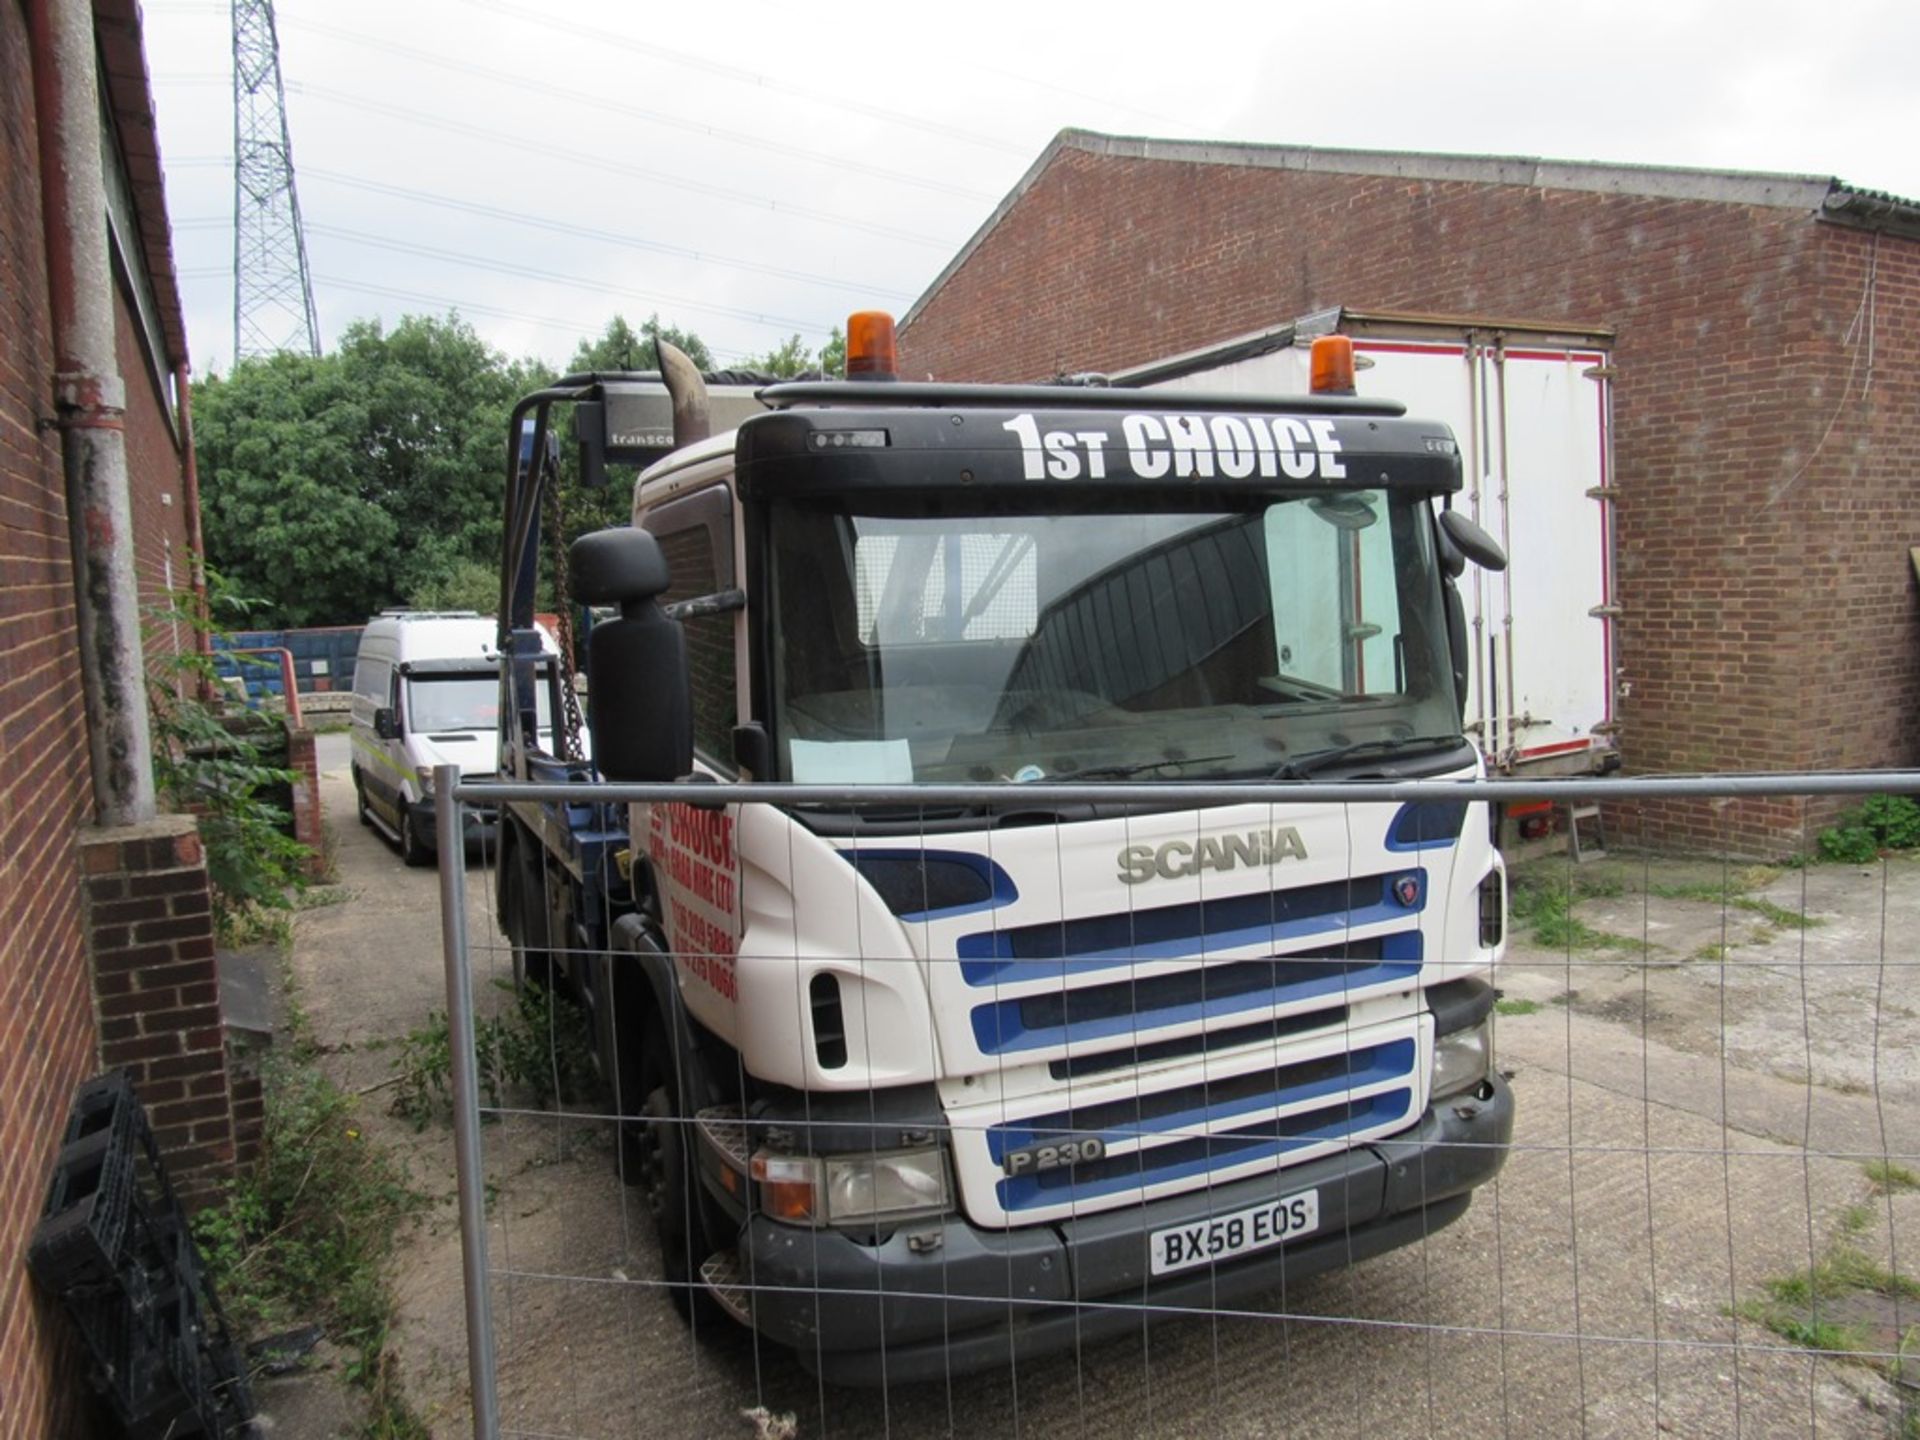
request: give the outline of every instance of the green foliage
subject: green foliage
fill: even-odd
[[[306,1058],[295,1054],[270,1056],[263,1076],[266,1101],[264,1137],[258,1163],[233,1182],[222,1202],[201,1212],[194,1222],[196,1237],[222,1301],[244,1335],[258,1335],[304,1323],[320,1323],[333,1341],[350,1352],[347,1377],[369,1393],[373,1412],[368,1434],[408,1436],[425,1434],[401,1402],[386,1343],[395,1314],[383,1274],[404,1224],[423,1203],[389,1153],[361,1133],[354,1100],[326,1079]]]
[[[1543,1008],[1539,1002],[1524,998],[1501,998],[1495,1001],[1496,1012],[1503,1016],[1524,1016],[1534,1014]]]
[[[842,328],[835,326],[826,345],[820,351],[818,364],[828,379],[841,379],[845,378],[846,352],[846,339]]]
[[[1863,1169],[1876,1194],[1882,1195],[1920,1190],[1920,1175],[1908,1167],[1889,1160],[1874,1160],[1865,1163]]]
[[[242,361],[227,375],[196,387],[196,448],[201,472],[203,519],[210,559],[265,604],[264,620],[289,626],[356,622],[466,561],[494,565],[500,537],[506,423],[514,401],[550,377],[542,366],[505,360],[457,317],[407,317],[389,332],[370,320],[349,325],[334,353],[318,357],[288,354]]]
[[[1920,848],[1920,806],[1909,796],[1875,795],[1866,800],[1861,806],[1842,815],[1837,826],[1821,831],[1816,841],[1821,858],[1842,863],[1866,863],[1876,859],[1882,850],[1905,850]]]
[[[287,811],[262,795],[298,782],[293,772],[266,762],[262,743],[276,738],[277,721],[256,711],[228,712],[201,695],[222,693],[214,659],[191,646],[180,652],[155,644],[149,673],[148,700],[157,793],[176,810],[196,813],[208,872],[215,925],[223,944],[238,944],[260,939],[283,939],[290,896],[305,886],[311,851],[291,837]],[[178,591],[149,620],[150,630],[163,624],[193,633],[222,634],[218,616],[244,614],[248,607],[217,573],[208,572],[209,605],[215,618],[203,617],[192,594]]]
[[[487,1106],[499,1109],[509,1087],[526,1094],[537,1108],[596,1095],[599,1083],[586,1016],[580,1008],[541,985],[529,984],[516,993],[514,1006],[504,1016],[475,1019],[476,1074]],[[392,1110],[420,1129],[449,1110],[452,1050],[446,1013],[433,1010],[425,1023],[401,1037],[392,1065],[397,1085]]]
[[[483,614],[494,614],[498,609],[501,581],[497,565],[466,558],[454,558],[446,569],[417,581],[405,598],[408,605],[421,609],[444,610],[470,609]]]
[[[568,367],[570,373],[589,371],[650,370],[657,368],[655,339],[664,339],[684,352],[701,371],[716,369],[711,351],[696,333],[662,323],[657,311],[636,330],[623,316],[616,314],[597,338],[580,342]]]
[[[1639,948],[1640,941],[1590,927],[1573,912],[1575,903],[1586,895],[1572,883],[1556,875],[1521,873],[1510,875],[1510,913],[1516,928],[1530,926],[1534,943],[1544,948],[1566,950]],[[1603,893],[1615,893],[1609,887]]]
[[[764,353],[751,356],[743,363],[746,368],[785,378],[817,372],[829,379],[843,378],[845,361],[845,338],[837,326],[827,346],[817,353],[810,349],[798,333]]]

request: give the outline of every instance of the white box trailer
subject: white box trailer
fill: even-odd
[[[1315,336],[1340,332],[1354,339],[1361,395],[1405,402],[1410,415],[1447,422],[1461,445],[1467,488],[1459,503],[1506,547],[1511,564],[1502,575],[1473,569],[1463,583],[1474,648],[1467,728],[1496,770],[1571,773],[1612,769],[1618,762],[1614,720],[1616,604],[1610,450],[1611,333],[1603,329],[1335,309],[1112,375],[1114,385],[1266,395],[1307,393],[1310,343]]]

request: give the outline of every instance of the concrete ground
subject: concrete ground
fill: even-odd
[[[1510,1163],[1461,1221],[1425,1242],[1215,1319],[1156,1322],[1149,1333],[1001,1373],[873,1393],[824,1388],[789,1357],[733,1331],[697,1344],[658,1288],[654,1241],[636,1198],[617,1181],[603,1123],[548,1114],[513,1114],[485,1128],[493,1295],[505,1427],[538,1436],[755,1435],[755,1407],[799,1436],[1047,1435],[1880,1436],[1904,1434],[1894,1387],[1870,1365],[1797,1351],[1771,1327],[1733,1315],[1767,1303],[1766,1283],[1802,1274],[1839,1244],[1905,1276],[1920,1243],[1920,1195],[1877,1192],[1862,1160],[1920,1153],[1920,1047],[1909,937],[1920,919],[1920,866],[1827,867],[1763,877],[1751,895],[1824,921],[1785,929],[1755,910],[1643,894],[1670,874],[1636,860],[1565,872],[1594,895],[1576,914],[1636,948],[1550,949],[1516,942],[1500,977],[1499,1058],[1512,1073],[1520,1120]],[[322,789],[347,902],[301,915],[293,964],[313,1026],[341,1083],[375,1087],[390,1073],[390,1042],[444,1006],[435,873],[406,870],[389,844],[354,823],[343,736],[323,738]],[[387,1115],[374,1089],[365,1123],[399,1149],[434,1203],[396,1269],[400,1354],[409,1394],[436,1436],[468,1434],[464,1337],[450,1133],[443,1123],[421,1132]],[[490,874],[467,868],[478,997],[493,1007],[509,963],[490,922]],[[1919,1318],[1855,1289],[1834,1303],[1869,1348],[1887,1349]]]

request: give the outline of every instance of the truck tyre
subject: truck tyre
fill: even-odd
[[[521,847],[515,846],[503,871],[501,883],[512,890],[507,898],[505,928],[512,959],[515,993],[523,992],[529,984],[548,986],[552,980],[552,963],[547,943],[549,923],[542,886],[521,857]]]
[[[400,836],[401,857],[407,866],[419,868],[434,863],[434,851],[428,846],[419,833],[411,808],[402,797]]]
[[[708,1213],[711,1208],[692,1166],[692,1115],[686,1111],[670,1045],[658,1018],[649,1019],[641,1034],[639,1054],[632,1061],[639,1101],[638,1115],[620,1122],[623,1177],[639,1190],[649,1212],[661,1252],[661,1272],[674,1307],[697,1331],[729,1332],[738,1329],[706,1291],[699,1278],[700,1266],[713,1249]]]

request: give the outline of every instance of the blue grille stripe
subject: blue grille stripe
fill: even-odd
[[[969,934],[956,943],[963,979],[975,986],[1050,979],[1158,959],[1195,958],[1200,949],[1283,944],[1422,913],[1429,889],[1425,869],[1413,869],[1354,880],[1350,892],[1344,883],[1251,894],[1084,919]],[[1418,895],[1411,907],[1392,896],[1392,883],[1406,875],[1418,879]]]
[[[1194,1106],[1170,1113],[1143,1115],[1127,1125],[1096,1130],[1077,1125],[1071,1111],[1027,1118],[988,1131],[989,1154],[997,1165],[1009,1149],[1018,1149],[1045,1139],[1082,1138],[1096,1133],[1107,1145],[1199,1128],[1208,1123],[1334,1095],[1341,1095],[1373,1084],[1410,1077],[1417,1053],[1414,1039],[1408,1038],[1352,1052],[1343,1058],[1351,1062],[1332,1073],[1305,1083],[1286,1085],[1219,1104]],[[1142,1097],[1143,1104],[1157,1097]]]
[[[1352,1103],[1331,1106],[1324,1119],[1313,1124],[1314,1116],[1294,1117],[1298,1124],[1257,1127],[1270,1133],[1228,1133],[1098,1162],[1107,1172],[1094,1179],[1075,1178],[1083,1166],[1000,1180],[995,1187],[1003,1210],[1011,1212],[1086,1200],[1201,1175],[1217,1170],[1281,1156],[1324,1141],[1340,1139],[1405,1116],[1412,1106],[1413,1090],[1399,1089]]]
[[[1382,960],[1357,967],[1331,958],[1324,970],[1274,985],[1227,996],[1217,996],[1138,1012],[1093,1017],[1029,1030],[1018,998],[975,1006],[970,1016],[975,1039],[983,1053],[1000,1054],[1122,1036],[1136,1038],[1170,1026],[1225,1017],[1309,999],[1350,993],[1415,977],[1420,969],[1422,938],[1419,931],[1403,931],[1380,938]],[[1067,993],[1069,1014],[1072,992]]]

